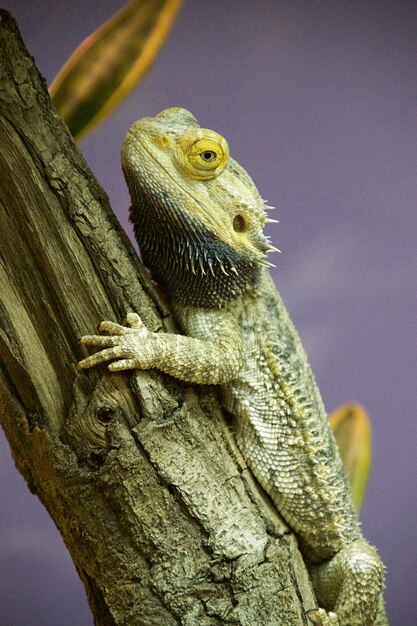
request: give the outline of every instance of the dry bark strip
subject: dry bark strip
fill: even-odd
[[[314,605],[310,584],[293,536],[283,526],[239,459],[223,419],[214,389],[193,389],[155,372],[141,372],[136,375],[108,374],[104,368],[78,373],[75,366],[84,353],[77,340],[80,335],[93,332],[101,319],[121,320],[127,311],[137,311],[152,330],[174,330],[174,324],[111,210],[107,198],[78,151],[65,125],[50,104],[45,82],[23,44],[15,22],[6,11],[0,11],[0,417],[17,466],[33,492],[41,499],[60,531],[82,579],[97,625],[155,626],[224,624],[293,626],[307,623],[303,612]]]

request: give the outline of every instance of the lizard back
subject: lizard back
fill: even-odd
[[[298,534],[305,550],[314,562],[316,547],[318,560],[325,558],[327,550],[323,551],[323,542],[331,556],[341,546],[360,535],[347,480],[320,394],[299,337],[268,272],[264,270],[261,274],[257,285],[226,306],[238,321],[244,337],[245,353],[244,366],[237,378],[222,386],[223,405],[236,419],[236,438],[240,449],[258,480],[271,497],[287,522]]]

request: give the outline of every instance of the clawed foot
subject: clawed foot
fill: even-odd
[[[84,369],[109,361],[117,360],[108,365],[108,370],[117,371],[136,368],[145,369],[152,366],[152,338],[154,334],[147,330],[139,316],[134,313],[130,313],[126,317],[122,325],[109,321],[103,321],[99,326],[99,331],[110,333],[106,335],[86,335],[80,338],[80,343],[84,345],[97,346],[103,349],[79,362],[77,367]]]
[[[336,613],[331,612],[327,612],[321,608],[309,610],[306,614],[310,622],[316,626],[339,626],[339,622]]]

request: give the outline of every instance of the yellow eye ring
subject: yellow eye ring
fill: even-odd
[[[215,170],[227,160],[227,156],[221,143],[211,138],[204,138],[198,140],[187,149],[187,157],[189,162],[194,168],[200,172],[205,172],[210,173]]]
[[[186,131],[177,141],[178,149],[175,156],[181,166],[192,178],[199,179],[208,179],[213,178],[221,173],[226,166],[229,158],[229,151],[227,142],[222,136],[213,131],[199,128]]]

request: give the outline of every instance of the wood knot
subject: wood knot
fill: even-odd
[[[105,424],[110,424],[113,420],[115,416],[115,412],[114,408],[108,405],[103,405],[97,409],[97,417],[100,423]]]
[[[100,467],[105,462],[106,458],[107,455],[105,451],[101,450],[92,450],[87,456],[87,462],[91,465],[95,467]]]

